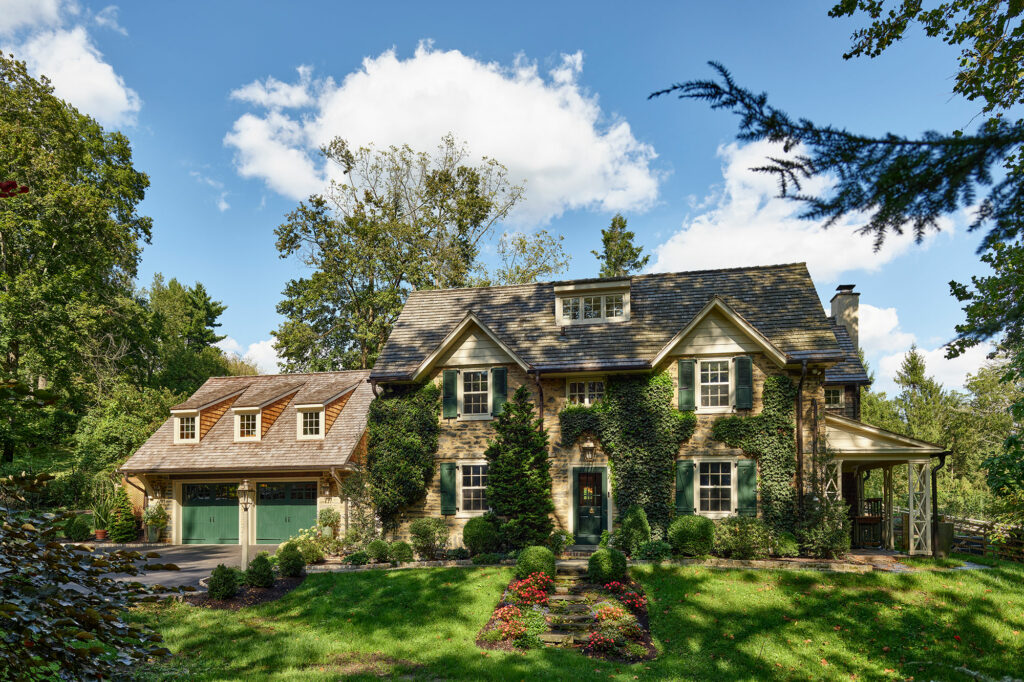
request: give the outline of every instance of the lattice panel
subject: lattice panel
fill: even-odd
[[[841,482],[842,460],[833,460],[825,464],[825,471],[824,492],[826,499],[839,499],[841,496]]]
[[[909,554],[931,554],[931,538],[930,525],[931,521],[930,496],[930,466],[928,462],[909,462],[908,467],[909,503],[909,533]]]
[[[890,550],[894,549],[895,540],[894,536],[893,517],[893,471],[891,466],[888,466],[883,469],[883,520],[882,527],[883,547]]]

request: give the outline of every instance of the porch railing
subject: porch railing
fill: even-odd
[[[991,538],[992,532],[992,523],[984,520],[955,517],[941,513],[943,521],[953,523],[954,529],[952,547],[951,551],[980,556],[990,556],[1005,560],[1024,563],[1024,529],[1017,530],[1004,542],[993,542]],[[903,514],[908,513],[906,509],[894,508],[894,534],[897,548],[903,546]]]

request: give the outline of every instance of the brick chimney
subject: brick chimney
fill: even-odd
[[[837,293],[831,298],[831,314],[839,324],[843,325],[847,330],[855,348],[859,348],[859,299],[860,293],[853,291],[855,284],[842,284],[837,287]]]

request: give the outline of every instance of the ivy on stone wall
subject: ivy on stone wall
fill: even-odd
[[[441,394],[437,386],[430,382],[422,385],[406,387],[387,387],[382,394],[371,403],[368,414],[368,442],[366,464],[371,500],[385,531],[395,531],[400,521],[400,513],[406,507],[420,503],[425,497],[434,471],[435,459],[438,449],[440,400]]]
[[[596,437],[609,458],[612,488],[616,506],[620,511],[638,505],[644,508],[652,528],[664,533],[674,513],[675,461],[681,443],[689,439],[696,427],[696,416],[691,412],[680,412],[673,408],[673,384],[667,372],[651,375],[609,377],[604,399],[595,406],[568,406],[559,413],[563,447],[570,447],[586,432]]]
[[[788,376],[775,375],[765,378],[763,393],[763,409],[758,415],[725,417],[716,421],[712,428],[712,438],[733,447],[739,448],[759,462],[759,487],[762,515],[766,523],[778,530],[793,531],[796,519],[796,491],[792,482],[796,471],[795,448],[794,401],[798,390]]]

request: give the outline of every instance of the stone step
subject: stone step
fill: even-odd
[[[573,622],[567,622],[559,623],[552,627],[557,627],[558,631],[579,632],[591,629],[591,623],[583,621]]]
[[[558,614],[556,617],[564,622],[584,622],[589,623],[593,621],[594,617],[590,614],[589,609],[585,612],[581,612],[562,614]]]
[[[539,639],[546,644],[564,644],[571,643],[575,640],[573,634],[561,632],[547,632],[539,635]]]
[[[576,631],[567,631],[558,629],[560,630],[554,630],[539,636],[543,642],[545,635],[552,638],[557,638],[558,643],[582,643],[588,640],[588,636]]]
[[[549,601],[556,602],[584,602],[586,597],[576,594],[556,594],[549,597]]]
[[[558,565],[556,569],[556,579],[579,577],[585,576],[588,570],[586,563],[581,565]]]
[[[590,614],[591,609],[589,605],[581,602],[563,601],[557,601],[550,604],[552,613],[556,615],[563,615],[583,613]]]

